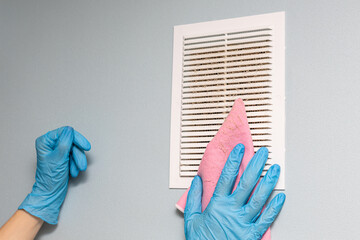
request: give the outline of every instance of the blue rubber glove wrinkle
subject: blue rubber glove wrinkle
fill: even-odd
[[[185,235],[187,240],[210,239],[227,239],[256,240],[261,238],[280,212],[285,201],[285,194],[281,193],[274,197],[262,213],[260,213],[274,188],[278,180],[280,173],[280,167],[274,164],[269,170],[256,189],[250,199],[250,196],[260,177],[268,157],[268,150],[264,148],[259,149],[250,162],[240,179],[239,184],[234,192],[232,192],[244,152],[244,145],[238,144],[231,152],[225,165],[218,182],[211,200],[204,212],[201,212],[202,182],[200,177],[196,176],[193,181],[188,195],[186,208],[184,213],[185,225]]]
[[[50,224],[57,224],[60,208],[65,198],[67,191],[70,172],[70,167],[75,168],[75,174],[70,174],[73,176],[78,175],[78,172],[86,170],[87,162],[84,151],[90,150],[90,143],[79,133],[70,127],[63,127],[49,132],[36,140],[37,162],[37,168],[35,178],[35,183],[33,186],[32,191],[25,199],[18,209],[23,209],[35,216],[40,218]]]

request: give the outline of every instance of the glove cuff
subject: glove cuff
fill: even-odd
[[[20,210],[22,209],[26,211],[30,214],[41,219],[46,222],[50,224],[54,225],[58,223],[58,218],[62,202],[59,204],[56,200],[57,196],[47,196],[37,195],[33,193],[29,193],[18,209]]]

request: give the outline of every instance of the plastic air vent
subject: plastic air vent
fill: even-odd
[[[284,140],[285,118],[284,107],[285,103],[284,86],[284,13],[270,14],[180,26],[174,27],[174,52],[171,135],[170,178],[170,187],[177,188],[187,188],[198,169],[203,154],[208,143],[214,136],[229,112],[235,99],[242,98],[245,104],[249,123],[251,130],[255,151],[264,145],[269,148],[269,159],[263,174],[268,170],[271,164],[278,163],[282,168],[282,174],[276,189],[284,189],[284,166],[285,144]]]

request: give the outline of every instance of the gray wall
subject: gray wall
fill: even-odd
[[[301,1],[237,0],[207,1],[203,0],[181,1],[172,0],[154,1],[95,1],[1,0],[0,6],[0,225],[7,220],[31,189],[35,172],[35,160],[34,141],[37,136],[62,125],[71,125],[86,135],[94,146],[89,155],[89,170],[72,182],[57,227],[44,226],[38,239],[183,239],[183,217],[175,211],[174,204],[184,191],[168,189],[169,145],[173,25],[176,25],[280,11],[286,11],[286,119],[286,186],[287,202],[273,229],[273,240],[334,239],[358,239],[360,187],[358,183],[359,157],[357,153],[360,131],[360,112],[357,104],[360,100],[360,54],[359,1]]]

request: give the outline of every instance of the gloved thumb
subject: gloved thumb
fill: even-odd
[[[187,197],[187,201],[184,213],[184,217],[185,221],[187,221],[193,216],[199,214],[201,214],[201,209],[202,189],[202,181],[200,177],[201,176],[195,176],[193,180]]]
[[[74,129],[71,127],[67,127],[69,126],[65,127],[64,127],[62,132],[58,140],[57,145],[55,149],[55,151],[62,155],[67,155],[69,154],[73,143],[74,137]]]

